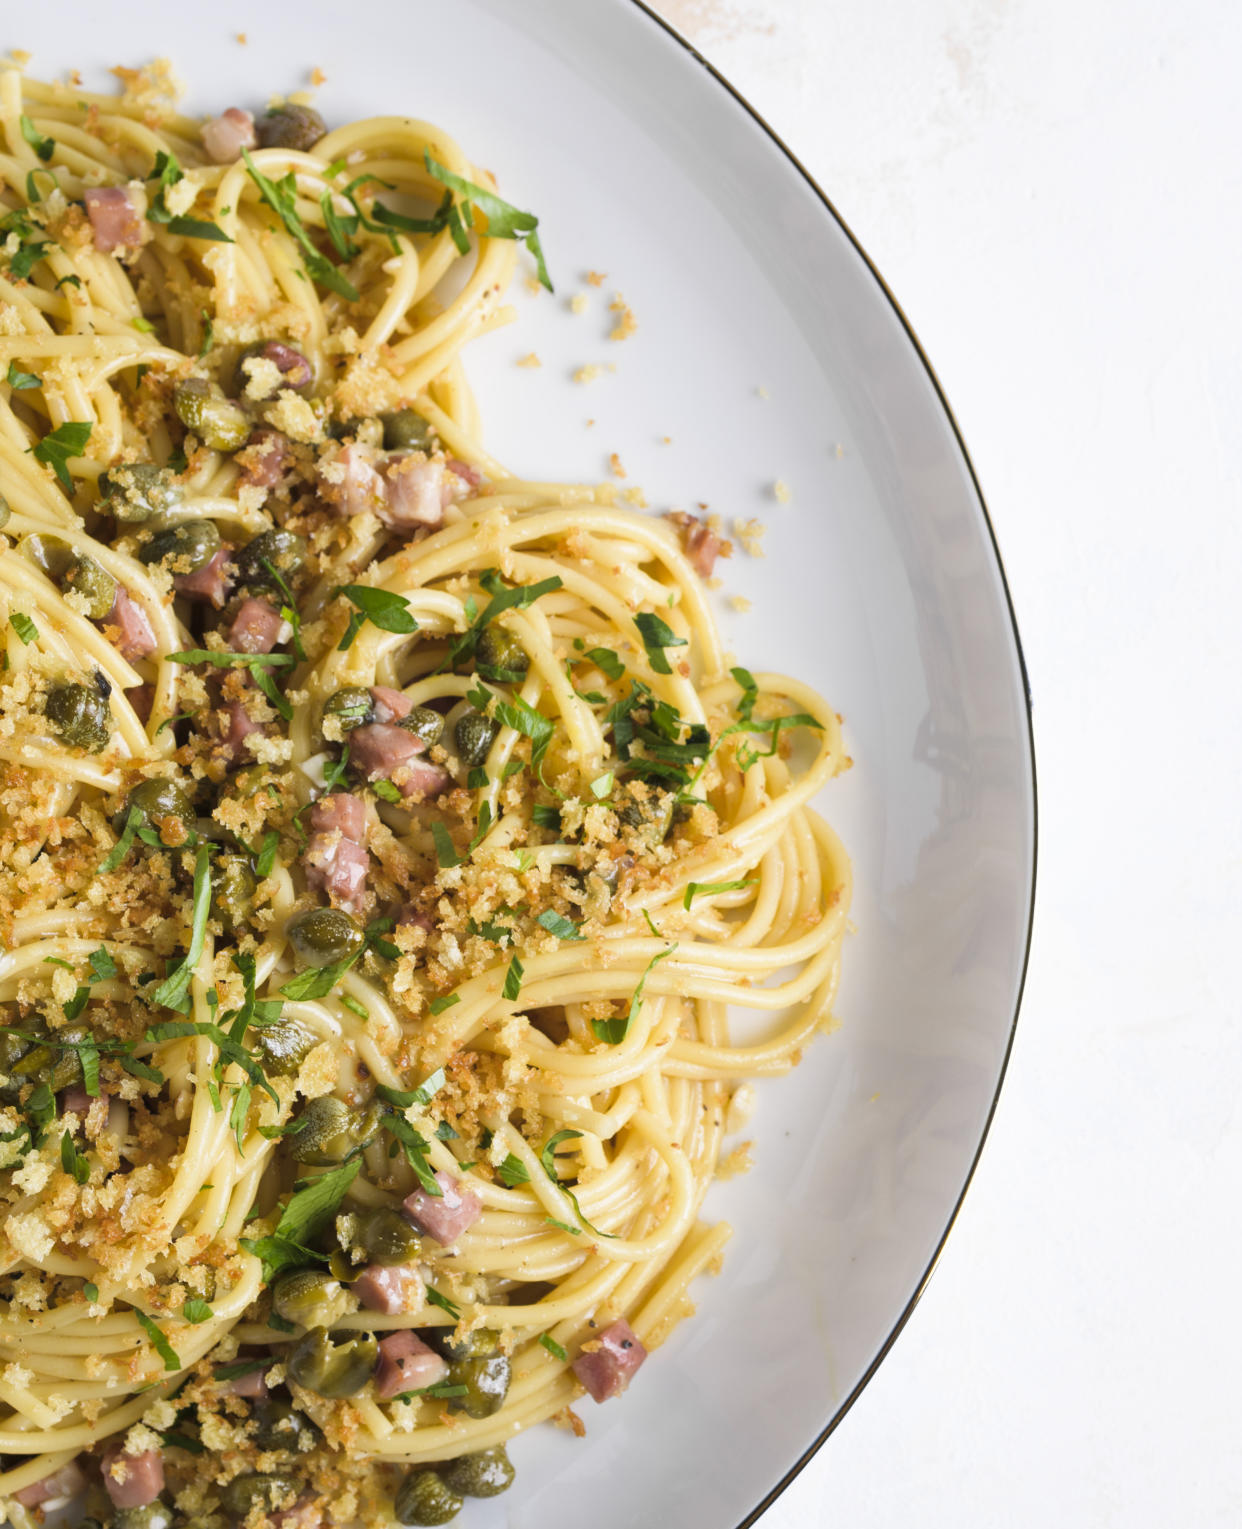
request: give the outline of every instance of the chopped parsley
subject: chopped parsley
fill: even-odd
[[[639,613],[634,619],[641,636],[649,663],[652,669],[659,674],[670,675],[672,671],[664,650],[671,646],[687,646],[686,639],[678,637],[659,615],[652,613]]]
[[[362,1166],[360,1158],[354,1159],[296,1187],[284,1209],[273,1233],[257,1239],[241,1239],[241,1246],[262,1260],[264,1283],[269,1283],[275,1274],[286,1268],[297,1267],[322,1260],[323,1256],[304,1245],[319,1234],[335,1214]]]
[[[479,583],[490,596],[489,603],[470,623],[466,631],[455,638],[442,667],[454,667],[474,657],[479,637],[490,622],[505,610],[526,608],[542,596],[564,587],[561,577],[554,575],[531,586],[509,586],[504,583],[496,569],[487,569],[480,576]]]
[[[263,199],[279,218],[285,229],[301,248],[306,274],[334,292],[352,302],[358,301],[359,293],[338,268],[329,261],[316,247],[296,211],[297,183],[292,171],[275,183],[258,170],[248,150],[242,149],[242,157],[249,175]]]
[[[55,149],[55,140],[48,136],[40,134],[29,116],[23,113],[18,119],[22,136],[41,161],[46,164],[53,156]]]
[[[419,624],[408,608],[409,603],[406,598],[388,591],[364,585],[353,584],[339,587],[334,593],[344,596],[355,608],[351,614],[345,631],[338,645],[338,651],[345,651],[350,648],[363,624],[369,619],[378,629],[399,634],[411,633],[418,630]]]
[[[134,1315],[155,1349],[163,1361],[165,1370],[169,1372],[178,1372],[182,1367],[180,1359],[163,1332],[151,1318],[141,1311],[135,1310]]]
[[[567,1352],[561,1344],[552,1338],[550,1334],[541,1334],[538,1341],[557,1361],[564,1363],[567,1359]],[[577,1232],[575,1228],[563,1228]]]
[[[520,995],[524,970],[523,965],[515,953],[511,958],[503,984],[502,995],[508,1001],[516,1001]]]
[[[549,909],[540,914],[535,922],[562,941],[581,941],[585,938],[581,933],[579,927],[566,917]]]
[[[757,884],[755,878],[728,882],[710,883],[701,883],[693,882],[688,883],[683,899],[683,906],[686,910],[690,909],[695,898],[700,895],[711,895],[739,890]]]
[[[211,880],[207,843],[202,843],[198,849],[195,863],[193,891],[191,937],[189,948],[181,963],[170,972],[150,996],[153,1003],[179,1010],[185,1007],[188,989],[203,951],[211,899]]]
[[[475,208],[487,218],[487,237],[513,239],[523,242],[535,260],[538,280],[549,292],[553,290],[537,231],[539,220],[534,214],[521,211],[492,192],[451,172],[431,157],[430,152],[425,150],[424,159],[429,173],[456,194],[458,202],[450,207],[448,225],[458,249],[463,255],[470,247],[462,223],[472,221],[472,213]],[[459,214],[455,221],[452,215],[460,207],[464,213],[464,218]]]
[[[28,390],[42,386],[42,380],[38,375],[20,370],[16,362],[11,360],[9,364],[6,380],[10,387],[16,390]]]
[[[157,182],[158,188],[154,196],[149,198],[146,217],[150,222],[166,226],[174,234],[218,242],[233,242],[230,236],[212,222],[170,213],[166,203],[167,189],[185,179],[175,155],[162,150],[157,155],[151,174],[146,178]]]
[[[528,1169],[513,1153],[509,1153],[497,1169],[497,1174],[502,1184],[511,1189],[530,1182]]]
[[[30,617],[20,612],[15,612],[10,615],[10,624],[24,645],[28,645],[38,637],[38,628]]]
[[[66,1128],[61,1141],[61,1165],[64,1171],[72,1177],[78,1185],[86,1185],[90,1177],[90,1166],[88,1158],[76,1148],[71,1131]]]
[[[433,999],[429,1005],[429,1012],[434,1018],[460,1002],[460,995],[456,993],[452,993]]]
[[[629,1009],[623,1018],[612,1018],[605,1020],[591,1019],[591,1027],[597,1038],[610,1044],[617,1044],[624,1040],[630,1025],[640,1011],[646,980],[656,965],[669,956],[678,948],[674,942],[652,957],[644,971],[635,990]]]
[[[73,493],[74,486],[67,464],[72,458],[81,456],[91,436],[93,425],[88,422],[69,421],[59,426],[41,439],[34,447],[27,449],[37,461],[51,467],[66,493]]]
[[[199,1324],[209,1320],[215,1315],[209,1303],[201,1298],[191,1297],[184,1302],[182,1310],[183,1319],[189,1324]]]
[[[431,1286],[426,1286],[425,1295],[428,1302],[443,1310],[455,1321],[459,1321],[461,1317],[461,1311],[458,1305]]]

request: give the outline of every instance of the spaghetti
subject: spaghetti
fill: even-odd
[[[329,132],[298,102],[199,123],[175,114],[159,70],[132,76],[118,99],[36,81],[1,72],[0,481],[8,516],[0,557],[5,666],[0,681],[0,1048],[0,1488],[17,1516],[78,1491],[117,1524],[391,1522],[442,1522],[462,1494],[506,1486],[505,1440],[590,1394],[612,1396],[690,1308],[686,1287],[719,1257],[729,1229],[699,1220],[738,1080],[786,1072],[830,1015],[849,900],[849,862],[809,801],[846,764],[837,715],[799,681],[728,666],[699,573],[706,531],[618,509],[609,490],[517,481],[486,454],[459,353],[470,338],[511,317],[501,300],[524,241],[546,280],[536,229],[436,127],[381,117]],[[755,1039],[731,1038],[729,1005],[770,1017]]]

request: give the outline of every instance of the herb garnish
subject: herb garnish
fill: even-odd
[[[20,130],[24,139],[33,149],[39,159],[46,164],[52,157],[55,150],[55,140],[39,133],[29,116],[23,113],[19,117]]]
[[[16,390],[28,390],[42,386],[42,379],[36,374],[24,372],[19,369],[15,361],[10,360],[6,380],[10,387]]]
[[[61,1141],[61,1163],[63,1170],[73,1178],[78,1185],[85,1185],[90,1179],[90,1166],[88,1158],[76,1148],[71,1131],[66,1128]]]
[[[673,954],[678,947],[676,941],[652,957],[644,971],[635,990],[629,1009],[624,1017],[604,1020],[592,1019],[591,1026],[597,1038],[611,1044],[617,1044],[624,1040],[630,1025],[640,1011],[646,979],[657,964]]]
[[[548,1333],[540,1335],[538,1342],[557,1360],[564,1363],[567,1359],[567,1351]],[[566,1228],[576,1232],[577,1229]]]
[[[37,461],[52,467],[66,493],[73,493],[74,487],[67,465],[70,459],[81,456],[91,436],[92,423],[70,421],[62,424],[45,436],[33,447],[27,450]]]
[[[179,1371],[182,1367],[181,1361],[165,1335],[152,1319],[144,1313],[135,1309],[134,1314],[139,1324],[143,1328],[156,1351],[163,1361],[165,1370],[171,1372]]]
[[[287,1268],[324,1260],[324,1256],[304,1246],[325,1227],[343,1200],[361,1167],[361,1158],[354,1158],[312,1180],[306,1181],[296,1187],[283,1211],[274,1232],[258,1239],[240,1239],[241,1246],[262,1260],[264,1281],[269,1284],[275,1273]]]
[[[579,927],[566,917],[550,909],[540,914],[536,920],[539,925],[562,941],[581,941],[585,938],[581,933]]]
[[[233,242],[230,236],[212,222],[170,213],[166,203],[166,193],[170,187],[185,179],[176,157],[162,150],[157,153],[151,174],[146,179],[158,182],[156,194],[150,199],[146,215],[148,221],[168,227],[171,233],[218,242]]]
[[[509,1153],[497,1169],[497,1175],[503,1184],[511,1189],[530,1182],[528,1169],[513,1153]]]
[[[728,882],[708,883],[689,882],[683,898],[683,906],[686,910],[690,909],[695,898],[700,895],[710,895],[738,890],[757,884],[757,880],[753,878]]]
[[[511,1002],[516,1001],[520,995],[524,970],[523,965],[515,953],[511,958],[503,984],[502,995],[505,999]]]
[[[449,209],[448,225],[459,251],[464,254],[470,249],[462,222],[472,222],[472,212],[476,207],[487,219],[487,236],[523,241],[535,260],[538,280],[549,292],[553,291],[537,230],[539,221],[535,215],[521,211],[492,192],[451,172],[432,158],[429,151],[425,150],[424,159],[429,173],[455,193],[460,200]],[[464,215],[454,218],[460,206]]]
[[[259,171],[248,150],[242,149],[242,157],[249,175],[263,198],[280,219],[285,229],[302,249],[305,269],[309,276],[351,302],[359,301],[359,292],[337,268],[315,247],[296,210],[297,185],[294,173],[290,172],[275,183]]]
[[[344,595],[355,608],[351,614],[345,631],[338,645],[338,651],[345,651],[349,649],[363,624],[368,620],[379,629],[393,633],[406,634],[418,630],[419,623],[410,612],[406,598],[391,592],[365,585],[352,584],[338,587],[334,594]]]
[[[649,664],[655,672],[669,676],[672,671],[664,651],[667,647],[688,645],[686,639],[678,637],[659,615],[652,613],[640,613],[633,618],[643,640]]]
[[[38,637],[38,628],[30,617],[20,612],[13,612],[10,616],[10,624],[24,645],[28,645]]]
[[[204,948],[207,921],[210,912],[211,882],[207,843],[202,843],[198,849],[195,863],[193,892],[191,938],[189,948],[181,963],[168,974],[151,995],[151,1002],[181,1011],[186,1005],[186,994]]]
[[[456,637],[441,668],[453,667],[473,657],[482,632],[491,621],[505,610],[526,608],[540,597],[563,587],[563,580],[554,575],[531,586],[509,586],[504,583],[496,569],[487,569],[480,575],[479,583],[491,597],[488,604],[479,615],[472,620],[466,631]]]
[[[460,1321],[461,1315],[460,1307],[431,1286],[426,1286],[425,1295],[428,1302],[443,1310],[456,1321]]]

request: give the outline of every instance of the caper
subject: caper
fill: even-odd
[[[238,451],[248,440],[251,429],[251,419],[239,405],[226,397],[220,389],[198,378],[190,378],[177,385],[172,402],[177,416],[186,427],[192,430],[213,450],[229,453]]]
[[[0,493],[0,529],[3,529],[7,524],[11,515],[11,508],[7,499]]]
[[[347,731],[370,722],[374,719],[374,703],[368,689],[358,686],[346,686],[335,691],[324,704],[324,717],[337,716],[342,731]]]
[[[245,545],[234,557],[241,582],[255,586],[278,587],[278,578],[288,583],[304,564],[307,550],[305,539],[295,533],[279,528],[261,533]]]
[[[256,134],[261,148],[282,148],[308,152],[326,133],[326,126],[320,114],[309,106],[288,103],[282,106],[270,108],[256,123]]]
[[[267,1399],[259,1404],[255,1411],[257,1422],[255,1442],[262,1450],[281,1450],[296,1454],[303,1453],[305,1440],[315,1440],[319,1434],[317,1427],[306,1415],[285,1402],[274,1399]]]
[[[107,745],[111,732],[111,716],[109,704],[97,687],[68,682],[55,685],[49,690],[46,701],[46,713],[49,723],[62,742],[96,754]]]
[[[116,582],[112,575],[95,560],[84,554],[74,558],[64,577],[64,585],[85,599],[87,603],[84,613],[93,620],[102,620],[111,612],[116,599]]]
[[[54,1093],[82,1081],[82,1072],[79,1053],[75,1050],[65,1050],[58,1046],[46,1045],[36,1043],[11,1065],[11,1077],[25,1081],[46,1082]],[[61,1039],[84,1041],[88,1038],[84,1031],[62,1032]]]
[[[86,615],[100,621],[111,612],[116,596],[116,580],[94,559],[77,552],[62,538],[36,533],[23,537],[20,547],[29,560],[62,589],[71,589],[87,599]]]
[[[438,1467],[438,1471],[446,1485],[463,1496],[488,1497],[500,1495],[512,1485],[516,1474],[503,1445],[459,1457]]]
[[[294,1479],[282,1473],[252,1472],[237,1476],[224,1487],[221,1493],[221,1501],[226,1510],[240,1519],[244,1519],[257,1505],[267,1512],[291,1505],[298,1495],[298,1488]]]
[[[174,507],[181,500],[183,492],[171,469],[150,463],[121,464],[102,473],[99,479],[99,510],[122,522],[141,523]]]
[[[377,1208],[363,1215],[360,1240],[370,1262],[387,1266],[407,1264],[417,1255],[420,1245],[419,1235],[400,1213],[389,1208]]]
[[[160,1500],[145,1505],[119,1509],[111,1522],[111,1529],[171,1529],[174,1519],[173,1510]]]
[[[262,1060],[266,1071],[282,1076],[295,1075],[308,1054],[319,1042],[319,1036],[300,1020],[285,1018],[260,1027],[254,1033],[254,1045]]]
[[[451,1384],[466,1386],[466,1394],[448,1399],[449,1410],[464,1412],[475,1420],[492,1415],[502,1406],[511,1381],[511,1363],[509,1357],[499,1350],[496,1334],[484,1331],[475,1335],[474,1352],[465,1357],[451,1361],[447,1379]]]
[[[152,827],[158,834],[162,843],[171,848],[180,847],[188,842],[195,830],[195,813],[193,805],[183,789],[176,781],[161,777],[143,780],[130,790],[121,809],[113,819],[114,830],[119,833],[123,831],[131,810],[136,809],[140,815],[139,827]]]
[[[450,1327],[439,1327],[431,1330],[426,1336],[427,1343],[451,1363],[475,1357],[490,1355],[498,1350],[499,1336],[495,1330],[482,1328],[466,1333],[459,1339],[454,1336],[454,1329]]]
[[[397,725],[421,738],[429,749],[439,741],[444,731],[444,719],[442,715],[428,707],[414,706],[411,710]]]
[[[664,842],[673,825],[675,798],[671,794],[658,792],[654,787],[641,785],[637,793],[627,781],[614,792],[614,803],[621,822],[630,827],[643,830],[643,837],[654,843]]]
[[[287,1360],[287,1372],[295,1382],[322,1397],[334,1399],[352,1396],[364,1387],[374,1371],[378,1357],[378,1342],[373,1334],[353,1334],[337,1342],[325,1327],[311,1330],[292,1347]]]
[[[174,574],[192,573],[208,564],[222,546],[219,530],[214,521],[208,519],[185,520],[151,536],[138,548],[138,556],[146,564],[166,564]]]
[[[379,415],[383,425],[383,447],[388,450],[427,450],[432,444],[432,429],[426,419],[411,408],[406,407],[395,411],[386,412]]]
[[[286,934],[301,966],[322,967],[342,960],[361,951],[365,943],[365,934],[355,919],[341,910],[330,908],[315,908],[295,916],[286,927]]]
[[[326,1327],[339,1316],[342,1285],[328,1274],[316,1269],[301,1269],[281,1276],[273,1286],[272,1295],[273,1309],[280,1318],[304,1327]]]
[[[450,1489],[435,1471],[421,1466],[412,1471],[403,1481],[394,1499],[394,1513],[398,1522],[403,1525],[430,1526],[446,1524],[454,1518],[462,1507],[462,1498]]]
[[[476,652],[476,659],[479,672],[496,681],[505,682],[523,677],[529,669],[530,659],[518,639],[504,627],[489,624],[479,636]]]
[[[455,739],[458,754],[463,764],[471,767],[483,765],[499,731],[499,723],[484,716],[472,708],[468,708],[459,717],[455,726]]]
[[[369,1140],[378,1129],[382,1108],[376,1100],[358,1110],[351,1109],[345,1102],[331,1094],[306,1101],[298,1115],[300,1129],[289,1138],[289,1151],[296,1161],[314,1166],[328,1166],[339,1163],[355,1149]]]
[[[245,924],[251,912],[256,885],[256,878],[248,856],[240,854],[227,854],[220,857],[213,871],[212,911],[228,931],[236,930]]]

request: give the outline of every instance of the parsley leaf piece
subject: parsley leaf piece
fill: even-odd
[[[382,799],[393,804],[400,804],[403,799],[400,791],[392,782],[386,779],[379,779],[370,783],[373,791]]]
[[[322,1256],[303,1245],[316,1236],[333,1217],[361,1168],[361,1158],[356,1158],[297,1186],[284,1209],[274,1232],[267,1237],[241,1240],[241,1245],[263,1260],[264,1280],[269,1283],[274,1274],[284,1268],[321,1260]]]
[[[55,150],[55,139],[40,134],[30,118],[24,113],[19,116],[20,129],[25,142],[32,147],[40,160],[45,163],[51,160]]]
[[[142,811],[136,807],[130,807],[121,835],[116,844],[97,869],[96,875],[105,874],[115,870],[127,856],[138,828],[142,820]]]
[[[683,897],[683,906],[686,910],[690,909],[695,898],[700,895],[710,895],[738,890],[757,884],[756,877],[728,882],[710,883],[689,882]]]
[[[540,914],[535,922],[562,941],[581,941],[585,938],[581,933],[579,927],[566,917],[549,909]]]
[[[507,1001],[516,1001],[520,994],[524,969],[518,957],[515,953],[511,958],[503,984],[502,995]]]
[[[556,806],[537,804],[532,809],[532,821],[536,826],[550,830],[554,832],[559,832],[561,825],[560,811]]]
[[[77,1150],[71,1131],[66,1128],[61,1141],[61,1163],[63,1170],[73,1178],[78,1185],[85,1185],[90,1179],[90,1164],[86,1156]]]
[[[494,715],[497,720],[532,740],[532,763],[538,765],[542,760],[555,731],[553,722],[517,696],[511,701],[496,700]]]
[[[42,386],[42,380],[38,375],[20,370],[15,361],[10,360],[6,380],[9,386],[16,390],[28,390]]]
[[[477,208],[488,220],[487,236],[524,241],[535,260],[538,279],[548,292],[553,290],[537,231],[539,220],[534,214],[521,211],[492,192],[449,171],[431,157],[429,150],[425,150],[424,159],[429,173],[456,194],[468,216],[471,208]]]
[[[611,1044],[617,1044],[625,1039],[629,1026],[640,1010],[646,979],[657,964],[672,954],[677,948],[677,944],[673,943],[652,957],[637,985],[627,1014],[621,1019],[614,1018],[606,1020],[592,1019],[591,1024],[592,1030],[599,1039]]]
[[[594,663],[605,675],[610,681],[615,681],[621,678],[625,672],[625,667],[615,651],[600,647],[596,647],[586,650],[584,657]]]
[[[339,587],[336,593],[346,597],[363,619],[354,626],[355,617],[351,616],[348,643],[343,638],[337,649],[344,650],[351,644],[363,621],[368,620],[381,630],[399,634],[411,633],[418,630],[419,624],[408,608],[409,603],[406,598],[391,592],[365,585],[352,584]]]
[[[541,1334],[538,1340],[541,1346],[545,1348],[555,1359],[562,1363],[567,1360],[567,1353],[563,1346],[553,1339],[549,1333]],[[563,1227],[561,1223],[553,1223],[565,1230],[577,1233],[577,1228]]]
[[[98,1303],[99,1299],[99,1288],[94,1282],[86,1281],[83,1287],[83,1293],[92,1304]]]
[[[70,459],[81,456],[91,436],[93,425],[88,422],[69,421],[59,426],[41,439],[34,447],[28,449],[36,460],[51,467],[66,493],[72,494],[75,488],[67,466]]]
[[[442,1067],[431,1074],[412,1090],[406,1091],[394,1089],[384,1085],[377,1085],[377,1091],[380,1096],[395,1107],[404,1109],[414,1105],[426,1106],[437,1093],[446,1085],[446,1073]]]
[[[514,1154],[509,1153],[497,1169],[497,1174],[502,1183],[512,1190],[522,1184],[529,1183],[529,1173],[524,1164]]]
[[[365,1023],[369,1020],[370,1016],[369,1012],[364,1005],[351,994],[341,994],[339,1000],[344,1007]]]
[[[10,624],[24,645],[28,645],[38,637],[38,628],[30,617],[20,612],[13,612],[10,616]]]
[[[429,1005],[429,1012],[434,1018],[460,1002],[460,994],[452,993],[432,1000]]]
[[[437,818],[432,824],[432,833],[436,849],[438,865],[442,868],[452,868],[462,864],[465,857],[458,854],[446,826]]]
[[[82,1068],[85,1091],[90,1098],[98,1098],[100,1093],[100,1084],[99,1065],[100,1053],[94,1041],[89,1039],[79,1044],[78,1053]]]
[[[117,967],[112,957],[103,945],[88,954],[88,963],[94,975],[93,981],[102,981],[114,978],[118,975]]]
[[[200,311],[200,317],[202,324],[202,338],[198,354],[200,360],[212,349],[214,341],[214,326],[212,318],[207,309],[203,307]]]
[[[252,1359],[245,1359],[229,1364],[217,1366],[213,1372],[213,1378],[218,1381],[230,1381],[258,1371],[271,1368],[272,1360],[270,1355]]]
[[[469,1393],[466,1384],[441,1381],[423,1388],[397,1394],[392,1400],[407,1403],[419,1398],[428,1397],[437,1399],[465,1395]]]
[[[292,978],[278,990],[283,996],[295,1001],[306,1001],[323,997],[332,990],[343,975],[350,969],[361,954],[360,950],[320,968],[311,968]]]
[[[407,1161],[424,1192],[433,1197],[442,1197],[443,1192],[435,1177],[428,1158],[429,1142],[400,1114],[388,1114],[383,1121],[384,1127],[402,1147]]]
[[[176,1009],[182,1006],[203,950],[211,899],[211,881],[207,844],[203,843],[199,846],[196,856],[194,875],[191,937],[189,949],[181,963],[160,983],[151,996],[152,1003]]]
[[[559,1180],[556,1171],[555,1147],[563,1141],[579,1138],[583,1133],[573,1129],[564,1129],[554,1134],[545,1144],[540,1155],[540,1161],[545,1173],[549,1179],[566,1197],[571,1203],[581,1225],[595,1236],[615,1240],[616,1234],[606,1233],[597,1228],[586,1218],[574,1193],[570,1188]],[[574,1231],[573,1227],[564,1229]]]
[[[287,232],[302,247],[304,267],[309,276],[351,302],[359,301],[358,291],[335,266],[322,255],[312,241],[296,211],[297,180],[291,172],[279,182],[273,182],[258,170],[248,150],[242,149],[242,157],[249,175],[263,198],[280,219]]]
[[[273,830],[266,833],[262,841],[259,852],[255,860],[255,875],[260,881],[271,875],[275,865],[276,856],[279,846],[279,833]]]
[[[184,1302],[182,1310],[183,1319],[189,1324],[199,1324],[209,1320],[214,1316],[213,1309],[207,1301],[197,1297],[191,1297]]]
[[[472,790],[486,790],[490,784],[490,779],[485,768],[481,766],[475,766],[470,769],[467,780],[467,787]]]
[[[427,1286],[425,1290],[426,1300],[444,1311],[456,1321],[460,1321],[461,1311],[458,1305],[431,1286]]]
[[[686,639],[679,638],[661,617],[653,613],[639,613],[634,619],[642,638],[648,661],[655,672],[666,675],[672,672],[664,651],[666,647],[687,645]]]
[[[277,653],[256,654],[198,649],[174,651],[168,655],[169,660],[190,665],[208,663],[221,667],[239,666],[246,667],[291,667],[297,662],[293,655]]]
[[[134,1314],[139,1324],[146,1333],[152,1345],[163,1361],[165,1370],[169,1372],[178,1372],[182,1367],[181,1361],[165,1335],[152,1319],[142,1312],[135,1309]]]
[[[453,667],[474,655],[479,637],[488,624],[505,610],[526,608],[539,598],[564,586],[561,577],[554,575],[531,586],[507,586],[501,579],[497,569],[488,569],[481,574],[479,582],[491,598],[481,613],[473,619],[466,632],[455,638],[449,653],[442,667]]]
[[[77,1019],[84,1010],[90,995],[89,986],[79,984],[73,996],[63,1004],[63,1012],[66,1020],[72,1021]]]

